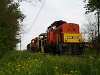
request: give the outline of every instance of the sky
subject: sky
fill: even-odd
[[[54,21],[62,20],[67,22],[70,23],[75,23],[79,24],[80,27],[82,27],[82,25],[84,18],[85,10],[83,0],[46,0],[46,1],[42,9],[42,11],[41,8],[43,4],[43,2],[41,3],[36,0],[31,1],[33,2],[27,2],[25,1],[19,2],[20,6],[20,11],[21,9],[22,13],[26,15],[26,17],[22,23],[25,27],[24,26],[25,33],[21,35],[21,47],[22,51],[24,49],[26,49],[28,43],[30,43],[31,39],[35,38],[36,37],[40,34],[46,32],[47,27],[51,25]],[[18,49],[20,49],[20,44],[18,44]],[[41,10],[41,12],[39,11]]]

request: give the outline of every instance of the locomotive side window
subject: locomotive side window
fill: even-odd
[[[50,32],[50,28],[47,28],[46,32],[49,33]]]
[[[56,26],[53,26],[53,29],[56,29]]]
[[[42,37],[44,36],[39,36],[40,39],[44,38]]]
[[[52,31],[57,28],[55,27],[57,26],[52,26],[54,27],[51,27],[51,31]]]

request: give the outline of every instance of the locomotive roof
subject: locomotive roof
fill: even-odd
[[[68,22],[60,20],[58,21],[56,21],[49,26],[48,28],[50,28],[54,26],[58,27],[63,24]],[[67,23],[71,25],[76,24],[76,23]],[[77,25],[78,25],[79,24],[77,24]]]
[[[49,26],[48,28],[55,26],[57,27],[65,23],[67,23],[67,22],[60,20],[58,21],[56,21]]]
[[[42,33],[38,36],[42,36],[46,35],[46,33]]]
[[[59,26],[67,22],[60,20],[59,21],[55,21],[55,22],[50,25],[52,26]]]

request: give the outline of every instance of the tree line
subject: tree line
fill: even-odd
[[[12,50],[15,50],[16,46],[16,44],[20,42],[20,41],[17,37],[17,35],[20,35],[22,27],[22,24],[20,24],[23,20],[25,17],[25,16],[20,10],[19,5],[20,7],[19,2],[21,2],[24,0],[18,0],[16,3],[15,0],[0,0],[0,58],[6,53]],[[24,1],[30,2],[33,0],[25,0]],[[41,2],[44,0],[35,0]]]

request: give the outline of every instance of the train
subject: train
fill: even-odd
[[[30,50],[34,52],[42,52],[46,53],[61,54],[76,54],[74,55],[82,54],[84,50],[84,43],[82,39],[82,34],[80,33],[79,24],[73,23],[67,23],[66,21],[58,20],[60,21],[55,21],[48,27],[47,28],[46,33],[42,33],[37,37],[36,37],[33,39],[31,41],[27,46],[27,50]]]

